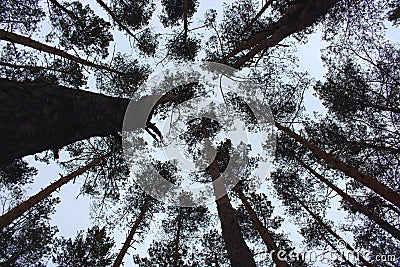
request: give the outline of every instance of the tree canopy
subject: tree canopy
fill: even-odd
[[[319,266],[323,263],[333,266],[399,266],[400,261],[400,45],[387,31],[397,32],[400,21],[400,0],[384,0],[234,0],[223,3],[193,0],[130,1],[121,0],[62,1],[56,0],[4,0],[0,8],[0,204],[0,266],[180,266]],[[60,187],[79,181],[79,197],[90,200],[89,228],[76,230],[76,236],[63,236],[63,225],[53,225],[52,216],[58,211]],[[206,206],[167,206],[158,196],[177,185],[193,186],[209,183],[215,201]],[[218,84],[211,84],[186,75],[195,62],[213,62],[226,65],[222,74],[208,69]],[[48,177],[49,184],[34,194],[28,194],[40,173],[39,162],[62,168],[61,177]],[[262,143],[258,133],[265,131],[256,111],[246,99],[265,105],[273,117],[271,121],[270,143]],[[309,46],[310,36],[319,38],[322,51],[307,51],[321,56],[321,62],[299,62],[297,48]],[[145,111],[148,117],[131,126],[132,135],[123,134],[124,119],[133,102],[136,107],[131,112],[139,117]],[[183,168],[178,158],[164,159],[174,145],[190,163]],[[323,79],[312,77],[307,71],[310,65],[322,63]],[[195,203],[194,196],[178,191],[172,195],[180,203]],[[246,145],[225,134],[241,130],[249,135]],[[227,80],[243,84],[235,91],[224,91],[223,84]],[[202,99],[211,95],[223,104],[211,103],[206,111]],[[264,164],[264,149],[275,155],[273,165]],[[152,82],[153,74],[164,70],[165,77]],[[266,175],[265,183],[259,184],[254,173]],[[152,95],[162,88],[167,90],[156,101]],[[179,66],[181,72],[169,73],[166,68]],[[239,159],[242,165],[233,167],[229,164]],[[211,118],[214,114],[225,114],[224,118]],[[186,84],[175,84],[176,80],[188,80]],[[212,115],[196,117],[198,111]],[[127,153],[127,138],[132,148]]]

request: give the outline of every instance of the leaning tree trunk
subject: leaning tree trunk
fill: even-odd
[[[98,64],[78,57],[70,54],[57,48],[44,44],[30,38],[0,29],[0,39],[15,43],[32,48],[36,50],[48,53],[59,56],[64,58],[86,66],[104,70],[117,74],[118,74],[123,76],[127,74],[113,69],[107,66]]]
[[[350,204],[359,212],[363,214],[376,223],[383,229],[390,233],[394,237],[400,240],[400,231],[384,220],[382,219],[368,208],[350,196],[335,185],[330,181],[320,174],[318,173],[299,158],[298,156],[294,155],[294,157],[300,164],[304,168],[311,174],[319,180],[324,183],[342,197],[342,199]]]
[[[251,59],[257,54],[269,47],[275,46],[288,36],[312,26],[316,21],[327,13],[332,6],[336,4],[340,0],[311,0],[307,1],[296,1],[295,4],[291,5],[283,16],[276,22],[266,27],[261,31],[250,38],[231,52],[223,59],[221,63],[226,63],[231,58],[246,50],[250,51],[244,56],[235,61],[231,66],[238,68]]]
[[[348,266],[355,267],[356,267],[353,263],[349,261],[337,247],[333,244],[332,243],[323,233],[321,236],[322,238],[325,242],[326,243],[339,255],[341,255],[341,256]]]
[[[287,134],[297,142],[305,147],[311,151],[316,155],[321,158],[327,163],[346,174],[348,176],[356,180],[356,181],[369,188],[384,198],[398,207],[400,207],[400,194],[395,191],[389,187],[370,176],[361,172],[359,170],[335,157],[332,155],[327,153],[318,147],[308,141],[288,128],[283,126],[277,122],[275,122],[275,126],[280,130]]]
[[[301,207],[302,207],[308,212],[318,225],[319,225],[323,228],[330,234],[338,240],[345,243],[345,247],[349,250],[354,252],[356,251],[351,245],[346,242],[327,224],[317,215],[298,197],[294,194],[292,192],[289,188],[285,186],[286,191],[299,203]],[[369,267],[372,267],[371,263],[370,263],[361,255],[360,254],[359,258],[362,263]]]
[[[53,192],[57,190],[62,186],[66,184],[92,167],[95,166],[105,159],[110,156],[115,152],[111,151],[106,154],[95,159],[88,164],[71,173],[68,175],[61,178],[55,182],[51,184],[41,191],[20,204],[9,211],[0,217],[0,229],[1,229],[10,224],[14,220],[30,209],[35,205],[44,199],[50,196]]]
[[[270,233],[267,229],[259,219],[256,213],[247,199],[243,192],[241,187],[236,185],[235,190],[245,207],[252,221],[254,226],[259,233],[262,238],[263,241],[267,247],[267,251],[269,252],[273,251],[272,256],[272,258],[277,267],[287,267],[289,266],[287,262],[279,260],[277,256],[279,249]]]
[[[140,224],[143,220],[149,204],[150,200],[150,196],[146,196],[146,197],[142,206],[140,212],[131,229],[128,236],[127,237],[113,265],[113,267],[119,267],[121,264],[126,253],[129,248],[135,234]]]

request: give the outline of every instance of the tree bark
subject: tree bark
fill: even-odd
[[[150,201],[150,197],[148,196],[147,195],[142,206],[140,212],[131,229],[128,236],[125,241],[113,265],[113,267],[119,267],[121,264],[126,253],[129,248],[135,234],[140,224],[143,220],[148,207]]]
[[[327,163],[346,174],[348,176],[372,190],[396,206],[400,208],[400,194],[395,191],[389,187],[370,176],[361,172],[355,168],[327,153],[321,149],[306,140],[299,135],[292,131],[288,128],[281,125],[277,122],[275,122],[275,126],[280,130],[287,134],[297,142],[305,147],[321,158]]]
[[[66,176],[62,177],[55,182],[51,184],[41,191],[20,204],[9,211],[0,217],[0,229],[1,229],[10,224],[14,220],[30,209],[36,204],[48,197],[55,191],[59,189],[62,186],[66,184],[92,167],[95,166],[108,157],[112,155],[115,151],[111,151],[106,154],[95,159],[88,164],[82,167]]]
[[[221,224],[222,232],[222,236],[224,240],[230,262],[232,267],[251,267],[256,266],[253,256],[243,237],[243,235],[240,228],[238,219],[235,211],[230,202],[230,199],[226,193],[224,196],[216,200],[217,208],[218,213]],[[214,160],[209,167],[209,172],[211,176],[213,181],[217,179],[220,175],[220,171],[216,160]],[[220,191],[222,188],[216,188],[214,184],[214,191]],[[215,195],[220,195],[220,192],[216,192]]]
[[[26,46],[44,52],[59,56],[64,58],[78,63],[84,65],[91,67],[108,71],[125,77],[126,73],[121,72],[113,69],[104,65],[97,64],[77,57],[59,49],[47,45],[34,40],[28,37],[23,36],[10,32],[0,29],[0,39]]]
[[[129,100],[105,96],[81,90],[76,90],[54,85],[12,81],[0,79],[0,138],[2,142],[2,148],[0,152],[0,163],[8,163],[14,159],[51,149],[58,149],[73,142],[96,136],[108,136],[121,131],[124,116]]]
[[[328,225],[317,215],[298,197],[294,194],[292,192],[289,188],[285,187],[286,191],[302,206],[311,216],[317,223],[319,225],[324,228],[324,229],[338,240],[345,243],[345,247],[349,250],[356,252],[356,250],[349,244],[342,239],[337,233],[333,231],[331,227]],[[372,266],[365,258],[360,255],[359,258],[362,263],[369,267],[373,267]]]
[[[269,47],[275,46],[281,41],[292,34],[300,31],[314,24],[321,16],[325,15],[334,4],[340,1],[338,0],[313,0],[311,1],[300,1],[289,7],[286,13],[276,22],[266,27],[265,30],[253,36],[253,37],[231,52],[223,59],[222,63],[226,63],[228,59],[245,50],[251,49],[245,56],[233,63],[233,67],[238,68],[255,56],[258,53]]]
[[[311,174],[319,180],[324,183],[333,190],[339,195],[347,202],[353,206],[357,211],[363,214],[376,223],[383,229],[385,230],[395,238],[400,240],[400,231],[384,220],[379,217],[368,208],[360,203],[356,200],[343,191],[327,179],[325,177],[318,173],[304,162],[298,157],[295,154],[294,157],[300,164],[304,168]]]
[[[259,219],[256,213],[249,202],[248,201],[242,190],[240,186],[236,186],[235,189],[239,197],[244,205],[246,209],[249,214],[254,226],[259,233],[262,238],[263,241],[267,247],[267,251],[269,252],[273,251],[272,256],[272,258],[277,267],[289,267],[288,263],[284,261],[280,261],[277,256],[277,254],[280,249],[279,249],[270,233],[267,229]]]

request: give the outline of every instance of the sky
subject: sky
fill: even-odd
[[[84,177],[82,176],[76,179],[75,183],[70,183],[63,186],[60,191],[53,195],[59,197],[61,202],[57,207],[57,211],[52,217],[52,224],[57,225],[60,231],[57,235],[67,237],[74,237],[79,230],[84,230],[92,225],[89,218],[90,208],[90,198],[83,196],[77,197]],[[307,70],[310,76],[318,80],[322,80],[326,71],[320,58],[321,55],[320,50],[326,45],[321,40],[321,34],[317,32],[308,37],[308,42],[303,45],[299,45],[297,53],[299,60],[300,69]],[[37,168],[39,172],[34,182],[27,191],[27,195],[31,195],[38,192],[53,181],[57,180],[63,172],[54,161],[49,165],[43,163],[35,162],[32,156],[25,157],[29,163]],[[316,111],[324,113],[325,110],[318,99],[313,96],[312,90],[307,90],[305,97],[305,104],[309,113]],[[201,17],[209,7],[210,8],[221,10],[222,1],[200,0],[200,5],[197,12]],[[297,228],[289,222],[285,222],[282,228],[289,234],[289,238],[298,243],[303,239],[297,232]],[[131,50],[126,38],[120,33],[116,39],[115,47],[117,51],[125,51],[129,54]],[[116,252],[118,252],[125,239],[126,233],[121,232],[117,232],[113,234],[116,245]],[[389,28],[388,33],[388,37],[393,40],[398,41],[400,35],[398,29],[388,26]],[[147,236],[146,243],[150,242],[151,237],[155,236],[158,224],[154,223],[151,228],[150,232]],[[105,17],[104,11],[96,5],[94,0],[92,1],[81,1],[91,3],[91,7],[95,9],[96,13]],[[146,251],[146,245],[137,244],[134,253],[145,255]],[[334,209],[330,213],[332,220],[340,220],[344,215]],[[133,266],[132,257],[132,253],[125,256],[126,266]],[[279,214],[283,211],[279,201],[275,200],[274,203],[276,206],[275,214]],[[90,85],[93,87],[94,83],[93,77],[91,77]],[[67,159],[66,155],[61,154],[61,159]],[[54,266],[50,261],[48,266]],[[157,10],[160,11],[159,5]]]

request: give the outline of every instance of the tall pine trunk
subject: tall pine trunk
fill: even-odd
[[[365,186],[369,188],[384,198],[398,207],[400,207],[400,194],[393,190],[389,187],[370,176],[361,172],[352,166],[351,166],[337,158],[327,153],[318,147],[314,145],[299,135],[292,131],[288,128],[281,125],[277,122],[275,122],[276,127],[280,130],[284,132],[292,138],[297,142],[305,147],[311,151],[316,155],[335,168],[341,171],[358,182]]]
[[[339,195],[347,202],[353,206],[357,211],[363,214],[376,223],[383,229],[390,233],[394,237],[400,240],[400,231],[384,220],[382,219],[368,208],[360,203],[356,200],[343,191],[327,179],[325,177],[318,173],[304,162],[298,157],[295,154],[294,157],[300,164],[304,168],[309,171],[309,173],[325,184]]]
[[[143,204],[141,208],[140,212],[131,229],[121,249],[118,254],[116,259],[113,265],[113,267],[119,267],[121,264],[125,255],[131,244],[134,236],[140,224],[143,220],[145,216],[146,211],[147,211],[150,200],[150,196],[146,196]]]
[[[30,209],[35,205],[46,198],[50,196],[53,192],[57,190],[62,186],[66,184],[92,167],[95,166],[105,159],[110,156],[115,152],[111,151],[104,155],[97,158],[93,160],[88,164],[71,173],[68,175],[61,178],[55,182],[51,184],[41,191],[20,204],[9,211],[0,217],[0,229],[10,224],[14,220]]]
[[[356,252],[356,251],[351,245],[346,242],[327,224],[317,215],[298,197],[294,194],[292,192],[290,188],[286,187],[285,188],[288,194],[294,198],[300,205],[303,208],[308,212],[318,225],[325,229],[325,230],[339,241],[345,243],[346,250],[347,249],[351,251]],[[364,264],[369,267],[373,267],[360,253],[359,258],[359,260]]]
[[[179,259],[180,255],[179,253],[180,239],[182,224],[182,211],[181,209],[179,210],[178,219],[177,230],[175,236],[174,247],[173,266],[174,267],[178,267]]]
[[[238,218],[235,210],[232,206],[229,198],[227,193],[220,198],[216,200],[217,209],[221,225],[222,232],[222,236],[224,240],[230,262],[232,267],[251,267],[256,266],[253,256],[243,237],[242,231],[241,231]],[[220,176],[220,172],[216,159],[210,165],[209,172],[214,182]],[[219,195],[223,189],[221,184],[217,189],[213,182],[215,195]]]
[[[289,267],[288,263],[284,261],[280,261],[277,256],[278,251],[280,250],[276,244],[271,234],[270,233],[259,219],[256,213],[247,199],[243,192],[241,187],[236,185],[235,190],[245,207],[247,211],[254,226],[259,233],[262,238],[263,241],[267,247],[268,252],[269,252],[273,251],[272,256],[273,262],[279,267]]]
[[[338,255],[342,255],[341,256],[348,266],[355,267],[356,267],[353,263],[349,261],[337,247],[333,244],[332,243],[325,235],[322,235],[322,238],[326,244],[327,243]]]

